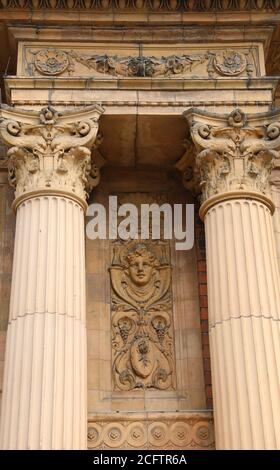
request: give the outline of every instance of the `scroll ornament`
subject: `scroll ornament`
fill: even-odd
[[[267,196],[271,193],[269,179],[271,171],[275,164],[276,159],[279,159],[280,137],[280,122],[273,122],[267,125],[259,126],[250,126],[244,113],[239,109],[235,109],[227,118],[227,123],[218,125],[207,124],[199,120],[199,112],[193,118],[189,112],[190,129],[191,135],[197,153],[193,165],[186,169],[185,186],[193,186],[194,179],[198,184],[201,192],[201,203],[216,195],[235,191],[249,191]]]
[[[8,160],[8,174],[10,183],[15,189],[16,198],[35,191],[60,191],[69,193],[84,202],[90,190],[98,184],[100,177],[99,170],[95,164],[91,162],[91,148],[96,143],[98,128],[98,119],[103,109],[97,107],[93,110],[91,119],[80,120],[82,112],[76,122],[67,122],[67,115],[62,115],[50,106],[42,109],[32,120],[31,125],[20,119],[21,115],[18,112],[16,120],[4,118],[1,119],[0,130],[0,135],[3,141],[9,148],[7,152]]]

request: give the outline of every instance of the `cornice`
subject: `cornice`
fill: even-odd
[[[177,11],[192,12],[202,12],[239,11],[280,11],[280,7],[277,1],[273,0],[227,0],[223,1],[217,0],[212,1],[204,0],[195,1],[189,0],[0,0],[0,5],[3,9],[22,10],[56,10],[88,10],[105,11],[110,9],[122,11],[145,11],[156,12],[160,11],[171,12]]]
[[[0,20],[12,22],[14,21],[31,24],[50,24],[75,25],[83,23],[89,25],[100,24],[116,24],[120,25],[139,24],[153,25],[170,24],[214,24],[220,22],[231,24],[240,24],[245,25],[250,23],[267,24],[279,21],[280,15],[280,3],[276,0],[157,0],[0,0]]]

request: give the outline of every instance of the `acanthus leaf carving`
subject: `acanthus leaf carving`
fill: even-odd
[[[97,138],[99,116],[103,112],[102,108],[94,107],[90,120],[87,112],[82,120],[83,113],[77,113],[77,122],[73,114],[68,120],[65,115],[61,115],[50,106],[42,109],[38,114],[33,113],[27,117],[33,122],[28,124],[21,113],[9,112],[9,116],[14,114],[15,120],[5,117],[1,118],[0,134],[3,141],[8,147],[8,169],[9,181],[14,188],[16,198],[37,191],[47,191],[48,189],[69,193],[84,202],[90,190],[99,183],[99,171],[95,164],[91,162],[91,149]],[[5,110],[1,114],[5,116]]]
[[[280,141],[280,121],[267,123],[264,117],[264,125],[251,125],[251,120],[240,109],[236,109],[226,118],[220,119],[209,114],[207,123],[207,113],[193,111],[185,112],[190,124],[190,132],[196,150],[193,162],[193,167],[201,194],[201,201],[205,202],[211,197],[237,191],[258,193],[270,198],[270,185],[269,180],[271,171],[276,161],[279,157]],[[187,182],[188,187],[190,190],[190,182]],[[180,169],[185,168],[182,163]]]

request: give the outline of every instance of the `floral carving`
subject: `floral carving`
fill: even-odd
[[[240,75],[245,72],[247,76],[252,76],[255,70],[253,57],[251,51],[249,50],[243,52],[229,49],[230,50],[226,50],[218,52],[210,52],[209,50],[208,57],[209,58],[208,65],[208,72],[210,77],[214,77],[218,75],[225,76],[236,76]]]
[[[215,54],[214,61],[214,66],[217,72],[223,75],[228,75],[233,76],[238,75],[244,71],[246,67],[246,56],[239,52],[232,50],[227,50],[220,53]]]
[[[272,122],[268,125],[250,126],[250,121],[241,110],[236,109],[225,119],[208,116],[210,124],[205,124],[205,118],[202,123],[199,118],[203,113],[198,113],[194,116],[187,112],[188,119],[191,125],[191,135],[198,153],[195,158],[193,172],[202,192],[202,202],[215,195],[233,191],[252,191],[269,196],[269,179],[275,160],[279,158],[280,138],[280,122]],[[191,181],[185,181],[187,188]]]
[[[112,292],[112,321],[113,373],[115,389],[124,390],[131,390],[137,388],[148,388],[163,389],[174,388],[174,373],[171,310],[171,294],[170,290],[171,276],[171,267],[166,262],[160,261],[157,255],[147,245],[132,242],[128,244],[114,244],[113,263],[110,269]]]
[[[62,116],[49,105],[38,113],[29,113],[28,117],[32,119],[32,124],[27,124],[23,116],[12,111],[8,113],[10,118],[3,118],[0,127],[0,134],[3,141],[9,148],[7,153],[8,159],[8,174],[11,185],[15,187],[15,196],[19,197],[34,191],[54,190],[70,193],[84,201],[90,189],[98,184],[100,176],[95,165],[92,165],[90,147],[92,147],[97,137],[99,116],[102,112],[101,108],[93,107],[91,115],[83,120],[83,113],[77,113],[78,118],[74,115],[70,115],[68,120],[66,116]]]
[[[86,54],[72,50],[61,50],[49,48],[37,51],[31,49],[32,61],[27,67],[29,74],[33,75],[35,70],[40,74],[57,76],[67,71],[70,75],[75,69],[75,63],[81,64],[90,71],[94,71],[98,74],[119,77],[165,77],[190,76],[195,68],[201,64],[205,64],[205,72],[199,69],[199,74],[213,75],[213,73],[225,76],[233,76],[241,74],[246,68],[247,75],[251,75],[254,71],[254,67],[248,58],[252,55],[248,52],[244,53],[232,50],[228,50],[220,52],[202,52],[199,54],[191,54],[171,55],[158,57],[152,56],[129,56]]]
[[[185,55],[179,56],[173,55],[165,57],[163,56],[159,58],[142,56],[134,57],[130,56],[126,57],[102,55],[84,56],[71,51],[69,54],[74,59],[84,65],[89,69],[93,69],[100,73],[113,75],[116,76],[118,75],[130,77],[149,77],[166,76],[182,74],[192,70],[192,67],[196,64],[201,63],[207,59],[207,56],[203,55]]]
[[[61,50],[48,48],[49,49],[43,49],[38,52],[34,53],[34,64],[36,69],[40,72],[45,75],[58,75],[64,72],[70,66],[68,55],[67,53]]]

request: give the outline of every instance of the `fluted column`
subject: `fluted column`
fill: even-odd
[[[97,121],[101,112],[99,108],[60,117],[52,108],[45,108],[39,116],[30,113],[22,116],[11,110],[2,111],[4,119],[0,132],[5,143],[9,145],[9,175],[11,183],[15,186],[15,207],[17,214],[10,311],[5,361],[1,425],[1,449],[85,449],[87,440],[87,377],[85,283],[84,217],[86,192],[99,181],[97,169],[92,173],[90,151],[97,134]]]
[[[271,185],[271,189],[272,199],[275,205],[275,211],[273,215],[273,220],[274,230],[276,242],[276,246],[279,271],[280,269],[280,166],[279,166],[273,170],[270,181]]]
[[[269,176],[280,147],[280,124],[276,115],[245,116],[240,110],[235,110],[229,117],[196,112],[192,110],[186,114],[191,126],[191,133],[197,153],[192,170],[193,175],[202,190],[200,214],[205,223],[206,239],[210,348],[213,389],[216,445],[218,449],[280,449],[280,283],[272,216],[274,208],[269,191]]]

